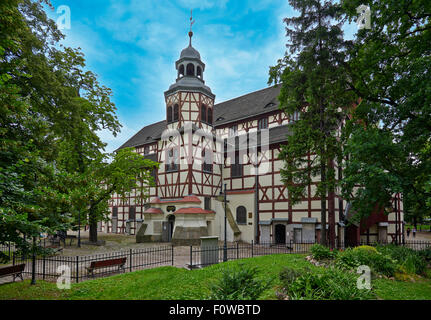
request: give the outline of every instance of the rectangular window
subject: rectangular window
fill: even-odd
[[[114,206],[112,212],[112,217],[118,217],[118,207]]]
[[[204,205],[204,209],[207,210],[211,210],[211,197],[205,197]]]
[[[175,122],[179,120],[179,108],[178,104],[175,104],[173,113],[173,121]]]
[[[239,162],[239,152],[236,152],[235,157],[235,163],[232,163],[231,166],[231,175],[233,178],[242,177],[243,175],[243,164]]]
[[[179,163],[178,150],[177,148],[172,148],[167,151],[166,163],[165,167],[167,172],[176,171],[178,171],[179,167]]]
[[[202,154],[203,156],[203,171],[206,172],[212,173],[213,171],[213,166],[212,151],[209,149],[205,149]]]
[[[229,136],[232,137],[237,135],[238,133],[238,127],[239,126],[235,125],[229,128]]]
[[[151,172],[151,176],[153,179],[154,185],[157,186],[157,170],[155,167]]]
[[[263,129],[267,129],[268,127],[268,118],[261,118],[263,119],[259,119],[258,124],[258,128],[259,130]]]
[[[292,121],[296,121],[300,119],[300,113],[297,111],[295,111],[292,116]]]
[[[130,206],[129,209],[129,219],[131,220],[135,220],[136,214],[136,207],[134,206]]]

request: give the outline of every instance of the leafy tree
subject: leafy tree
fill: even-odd
[[[25,238],[36,238],[42,232],[52,232],[69,227],[77,213],[85,215],[89,212],[91,229],[95,229],[95,221],[106,208],[107,202],[102,205],[108,195],[106,188],[112,192],[125,193],[127,188],[133,189],[129,175],[134,174],[148,182],[148,173],[155,165],[128,151],[116,155],[112,163],[106,162],[105,145],[97,135],[97,131],[106,129],[117,135],[121,127],[115,114],[115,106],[110,99],[111,90],[99,84],[95,74],[85,69],[85,61],[81,50],[61,47],[60,42],[65,36],[57,29],[55,22],[48,18],[41,3],[50,5],[49,1],[15,0],[5,0],[0,3],[0,211],[0,243],[13,242],[22,250],[28,250],[31,246]],[[78,194],[84,202],[76,202]]]
[[[110,213],[108,205],[110,200],[114,194],[125,200],[127,195],[132,191],[135,195],[135,201],[138,203],[148,197],[148,187],[155,183],[151,174],[152,170],[159,167],[157,163],[147,159],[133,151],[132,147],[119,150],[114,156],[113,162],[107,162],[100,159],[91,163],[86,172],[82,175],[78,170],[75,174],[75,186],[72,192],[73,203],[77,213],[83,215],[90,225],[90,242],[97,243],[97,223],[108,218]]]
[[[282,179],[286,183],[292,202],[297,203],[304,200],[307,188],[317,176],[317,189],[316,194],[321,200],[321,224],[326,227],[328,213],[331,224],[335,223],[335,211],[333,207],[327,208],[326,202],[328,198],[333,196],[336,188],[336,173],[334,167],[334,160],[341,161],[340,129],[347,110],[346,106],[350,106],[354,100],[352,92],[347,90],[345,82],[346,78],[345,66],[346,56],[345,49],[348,44],[343,38],[341,23],[335,23],[341,12],[341,6],[328,1],[308,0],[303,1],[295,0],[289,0],[290,5],[299,12],[299,16],[283,19],[287,25],[286,31],[290,42],[286,45],[289,50],[283,59],[279,61],[277,66],[270,68],[270,82],[281,82],[281,93],[279,97],[282,109],[289,114],[300,113],[300,119],[291,125],[291,133],[288,137],[287,144],[283,146],[280,156],[285,162],[285,167],[281,171]],[[321,233],[321,244],[327,244],[326,229],[322,226]],[[332,245],[335,238],[335,228],[330,228],[330,238]]]
[[[19,250],[26,252],[31,249],[31,245],[21,236],[36,237],[42,232],[49,232],[54,229],[61,228],[67,221],[61,212],[68,200],[63,188],[58,188],[61,184],[62,177],[52,164],[46,161],[41,155],[44,150],[38,147],[39,143],[44,140],[44,129],[50,126],[41,115],[33,112],[30,106],[27,96],[22,94],[21,87],[15,82],[18,78],[27,79],[31,76],[24,71],[28,63],[25,59],[18,58],[23,49],[24,43],[22,35],[30,30],[19,9],[23,1],[8,0],[0,2],[0,170],[0,244],[10,241],[15,243]],[[6,256],[0,253],[0,260],[6,260]]]
[[[362,216],[369,214],[371,206],[376,203],[382,207],[386,207],[394,193],[402,192],[404,196],[405,212],[409,216],[418,218],[430,214],[430,209],[425,200],[431,196],[430,190],[425,187],[431,176],[431,154],[429,146],[431,141],[431,76],[429,71],[431,64],[431,26],[430,21],[431,3],[426,0],[387,0],[371,1],[345,0],[341,2],[350,21],[356,18],[356,8],[363,3],[371,8],[371,29],[359,30],[350,51],[348,87],[362,98],[351,121],[346,127],[345,135],[349,160],[344,174],[343,197],[352,201],[354,209]]]

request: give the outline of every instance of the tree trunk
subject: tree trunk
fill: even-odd
[[[329,242],[329,244],[331,248],[335,248],[336,231],[335,230],[335,191],[331,183],[331,187],[328,191],[328,216],[329,232],[328,236]],[[330,160],[328,164],[328,166],[332,169],[334,169],[334,161]]]
[[[94,213],[90,210],[89,215],[89,241],[93,243],[97,243],[98,239],[98,228],[97,224],[98,222],[96,218]]]
[[[321,198],[321,237],[320,241],[322,245],[326,246],[327,244],[326,220],[326,192],[322,192],[320,196]],[[322,160],[321,167],[321,181],[323,184],[326,183],[326,164]]]
[[[97,221],[95,222],[91,222],[89,226],[89,241],[93,243],[97,243],[98,239],[97,226]]]

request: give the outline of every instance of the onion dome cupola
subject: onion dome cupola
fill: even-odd
[[[177,78],[175,83],[171,85],[169,89],[165,92],[165,96],[170,95],[175,92],[180,91],[186,91],[201,92],[213,98],[214,99],[215,97],[212,93],[210,88],[205,85],[204,77],[205,65],[202,61],[200,54],[192,45],[193,32],[190,30],[189,35],[190,39],[189,46],[182,50],[179,60],[177,60],[175,64],[177,72]]]

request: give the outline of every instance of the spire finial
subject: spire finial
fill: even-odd
[[[193,20],[193,14],[191,9],[190,25],[190,30],[189,35],[190,39],[189,46],[192,46],[192,35],[193,37],[192,27],[195,22],[195,20]]]

